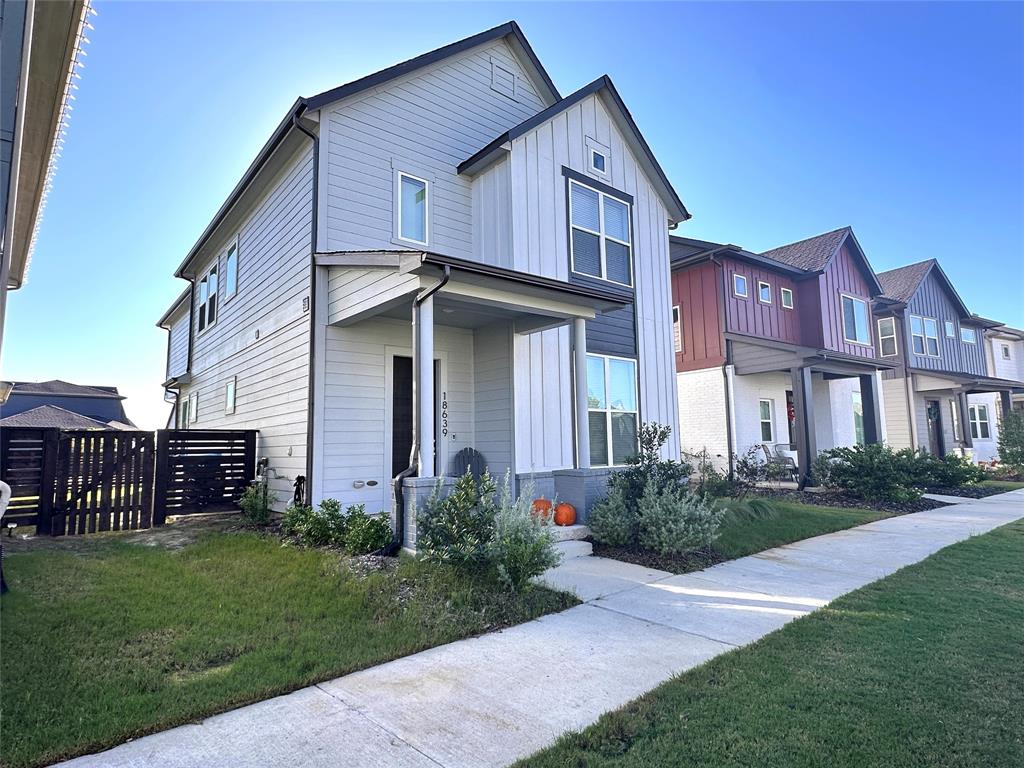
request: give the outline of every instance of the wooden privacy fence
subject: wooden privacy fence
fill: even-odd
[[[161,430],[155,433],[138,431],[5,428],[0,431],[0,478],[12,486],[12,500],[3,522],[17,522],[19,526],[35,524],[39,535],[87,534],[100,531],[140,529],[163,524],[167,516],[236,509],[239,498],[255,472],[255,430]]]

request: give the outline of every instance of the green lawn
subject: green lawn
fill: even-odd
[[[984,480],[979,485],[989,488],[997,489],[1001,492],[1007,492],[1024,488],[1024,482],[1020,482],[999,480]]]
[[[575,598],[538,587],[513,596],[491,581],[477,581],[409,559],[392,572],[359,577],[350,573],[336,553],[283,546],[276,538],[244,533],[214,533],[178,550],[106,541],[71,552],[54,550],[9,554],[4,569],[12,590],[0,603],[0,704],[3,718],[0,763],[11,767],[43,764],[103,747],[450,641],[519,622],[575,604]]]
[[[809,505],[794,502],[772,502],[778,515],[765,519],[743,517],[739,519],[727,519],[713,546],[726,559],[734,559],[792,542],[860,525],[889,516],[885,513],[863,509],[854,509]]]
[[[1024,521],[948,548],[888,578],[857,591],[746,648],[726,654],[671,681],[578,734],[567,735],[557,745],[521,763],[532,768],[575,766],[743,766],[859,768],[1005,768],[1024,765],[1024,663]]]

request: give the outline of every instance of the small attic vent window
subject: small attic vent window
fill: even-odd
[[[515,86],[516,76],[513,72],[492,59],[491,62],[491,89],[511,99],[515,99]]]
[[[592,149],[591,156],[591,164],[593,169],[599,173],[603,174],[606,173],[606,156],[602,153]]]

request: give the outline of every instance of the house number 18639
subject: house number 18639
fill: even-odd
[[[448,407],[447,392],[442,392],[441,411],[441,428],[442,436],[447,436],[449,431],[448,428]]]

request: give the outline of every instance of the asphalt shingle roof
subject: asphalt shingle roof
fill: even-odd
[[[824,268],[850,230],[849,226],[789,244],[761,253],[764,257],[802,269],[810,271],[818,271]]]
[[[52,380],[43,382],[13,382],[12,393],[25,394],[85,396],[123,399],[118,393],[116,387],[79,385],[60,380]]]
[[[63,429],[107,429],[112,428],[105,423],[52,405],[44,405],[33,409],[0,419],[0,427],[17,427],[40,428],[55,427]]]
[[[924,277],[935,263],[935,259],[929,259],[924,261],[876,274],[883,289],[884,296],[902,303],[908,303],[913,296]]]

